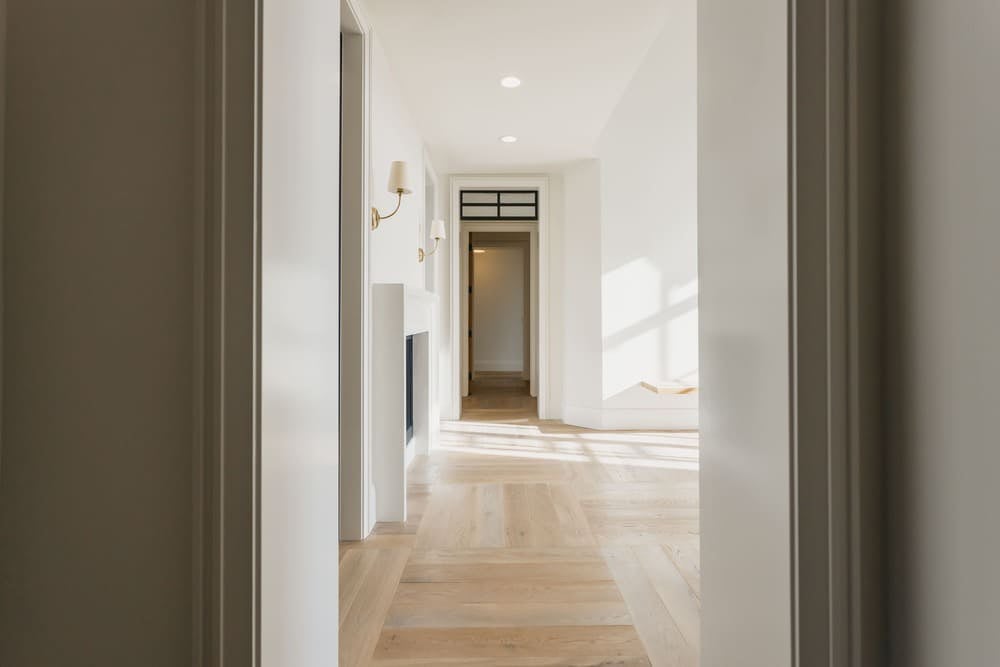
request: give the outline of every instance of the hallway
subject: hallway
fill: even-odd
[[[524,422],[537,415],[537,400],[530,396],[529,382],[521,378],[521,374],[504,372],[478,372],[470,382],[470,395],[462,399],[462,412],[465,421],[497,422],[514,423]]]
[[[536,420],[533,402],[515,382],[494,379],[472,389],[461,422],[443,422],[439,447],[412,464],[409,480],[409,521],[404,524],[379,524],[369,541],[341,545],[340,665],[660,665],[693,666],[698,664],[700,599],[698,495],[698,435],[693,432],[598,432]]]

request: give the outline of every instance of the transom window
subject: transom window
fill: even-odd
[[[465,221],[488,220],[530,221],[538,221],[538,190],[461,190],[460,196],[461,219]]]

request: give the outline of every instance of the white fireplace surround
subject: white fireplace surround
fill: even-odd
[[[435,431],[432,427],[431,402],[434,388],[429,353],[435,348],[433,325],[438,298],[429,292],[394,283],[372,285],[372,422],[374,503],[376,521],[402,522],[406,520],[406,469],[416,455],[428,453]],[[406,339],[413,335],[413,439],[406,445],[405,407]]]

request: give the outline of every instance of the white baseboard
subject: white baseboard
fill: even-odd
[[[486,360],[486,361],[475,360],[474,365],[475,371],[492,372],[523,372],[524,363],[520,361]]]
[[[562,412],[562,420],[566,424],[599,430],[696,430],[699,426],[698,409],[608,409],[588,408],[564,405]]]

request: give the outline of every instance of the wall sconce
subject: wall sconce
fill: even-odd
[[[377,229],[381,221],[389,218],[396,214],[400,208],[403,195],[412,193],[408,171],[408,166],[406,162],[402,161],[395,161],[391,163],[388,184],[388,191],[398,196],[397,204],[394,210],[390,213],[386,215],[380,214],[376,207],[372,207],[371,212],[371,230]]]
[[[431,224],[430,233],[431,237],[434,241],[434,246],[430,251],[426,251],[422,248],[418,248],[418,261],[423,262],[426,256],[434,254],[437,250],[439,246],[439,242],[446,239],[445,221],[436,218]]]

